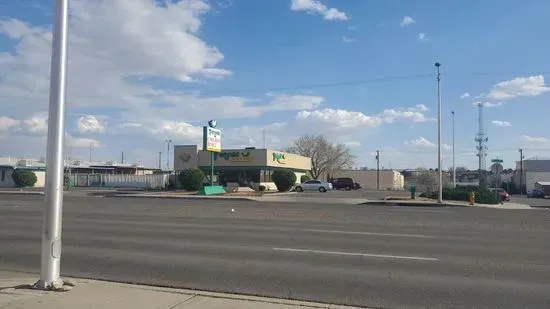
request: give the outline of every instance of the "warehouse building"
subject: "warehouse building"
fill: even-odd
[[[218,153],[214,153],[214,166],[215,176],[214,181],[225,187],[250,187],[257,190],[261,184],[268,190],[277,190],[271,178],[272,173],[279,169],[290,169],[296,174],[297,182],[300,182],[300,177],[311,170],[311,159],[307,157],[275,150],[267,149],[258,149],[252,147],[243,149],[223,149]],[[211,165],[211,152],[200,150],[197,145],[176,145],[174,148],[174,169],[176,173],[183,170],[191,168],[200,168],[209,176]]]
[[[534,158],[530,159],[526,159],[522,161],[516,161],[516,172],[513,178],[514,184],[519,188],[521,182],[522,182],[526,192],[529,192],[536,188],[536,182],[550,182],[550,159],[543,159]],[[520,181],[519,173],[521,169],[522,173],[522,178]]]

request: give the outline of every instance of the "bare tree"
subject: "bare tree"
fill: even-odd
[[[338,171],[352,166],[354,162],[354,157],[351,153],[350,149],[344,144],[331,144],[326,137],[321,135],[316,136],[312,135],[304,135],[295,140],[293,145],[286,151],[309,157],[312,159],[311,177],[315,179],[324,176],[327,178],[333,177]]]

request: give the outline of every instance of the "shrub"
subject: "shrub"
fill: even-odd
[[[205,178],[205,174],[202,170],[195,168],[191,168],[182,171],[178,176],[178,182],[185,190],[190,191],[196,191],[200,190],[203,186]]]
[[[443,188],[443,200],[469,201],[471,192],[475,192],[475,202],[485,204],[497,204],[501,202],[501,198],[496,193],[489,190],[481,187],[471,186],[459,186],[455,188],[449,187]],[[438,198],[438,192],[436,191],[423,192],[425,193],[420,194],[420,197],[424,197],[434,199]]]
[[[259,191],[262,192],[266,191],[266,186],[264,185],[260,185],[259,187]]]
[[[310,180],[310,177],[307,175],[302,175],[300,178],[300,182],[302,183]]]
[[[273,172],[272,176],[272,180],[275,184],[277,188],[277,190],[283,192],[288,191],[295,185],[296,181],[296,174],[290,170],[284,169],[280,170],[278,170]]]
[[[12,174],[12,178],[16,186],[20,188],[27,187],[31,187],[35,185],[37,181],[37,177],[33,171],[27,170],[15,169]]]

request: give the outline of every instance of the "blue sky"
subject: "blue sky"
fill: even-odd
[[[166,150],[164,139],[171,139],[177,144],[197,143],[200,139],[200,126],[209,118],[216,118],[224,130],[224,146],[263,146],[263,132],[269,148],[284,148],[301,134],[324,134],[333,141],[347,143],[357,155],[357,166],[375,166],[373,152],[380,148],[382,165],[395,168],[436,167],[437,102],[434,61],[442,62],[444,167],[450,165],[451,109],[456,113],[456,164],[476,168],[474,137],[478,127],[476,102],[484,102],[484,124],[489,138],[488,160],[499,155],[509,167],[519,156],[517,148],[525,148],[525,155],[545,157],[550,151],[550,138],[545,122],[549,113],[550,88],[544,81],[550,71],[549,55],[550,5],[549,1],[470,1],[264,0],[156,1],[156,5],[148,0],[72,0],[68,110],[67,114],[68,150],[73,158],[87,159],[91,144],[94,159],[116,161],[124,150],[126,159],[154,166],[158,152]],[[4,140],[0,156],[41,157],[45,152],[51,21],[51,1],[7,0],[0,5],[0,102],[0,139]]]

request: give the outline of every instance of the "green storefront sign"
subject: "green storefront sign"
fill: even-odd
[[[275,153],[275,151],[272,155],[273,157],[273,161],[275,161],[280,164],[285,164],[284,160],[286,159],[285,156],[285,154],[281,153]]]
[[[232,152],[221,152],[215,155],[218,157],[225,159],[226,161],[233,162],[249,162],[253,161],[253,157],[250,152],[241,152],[236,151]]]

